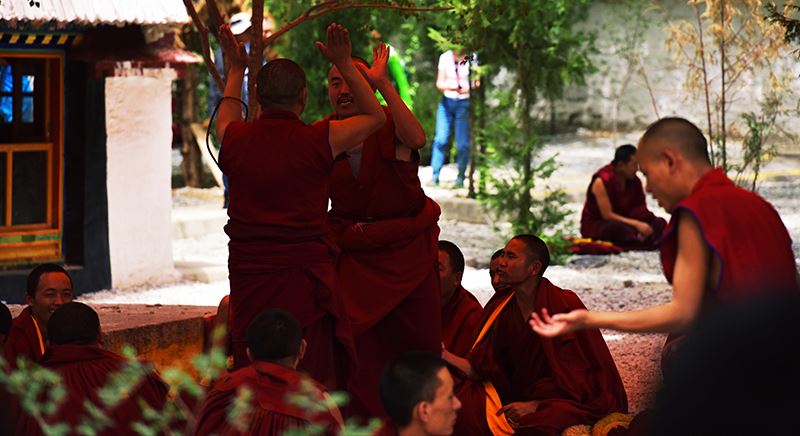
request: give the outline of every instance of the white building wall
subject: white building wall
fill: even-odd
[[[108,77],[105,84],[107,148],[107,180],[110,264],[113,288],[122,288],[163,281],[175,275],[172,253],[171,225],[171,83],[176,76],[172,69],[144,70],[119,69],[114,77]]]

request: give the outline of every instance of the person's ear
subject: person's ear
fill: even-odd
[[[531,263],[531,275],[535,277],[540,275],[540,273],[542,269],[542,263],[540,260],[536,260]]]
[[[676,165],[678,161],[678,154],[673,150],[669,148],[665,148],[662,153],[663,157],[664,158],[671,174],[676,170]]]
[[[250,362],[254,362],[255,359],[254,359],[251,351],[249,347],[247,347],[246,350],[246,354]]]
[[[428,422],[430,416],[429,405],[426,401],[422,401],[415,405],[412,411],[412,422],[415,418],[424,423]]]
[[[456,280],[456,284],[459,285],[460,285],[463,278],[463,271],[454,274]]]
[[[32,306],[34,302],[34,297],[32,297],[26,292],[25,294],[26,304],[30,306]]]

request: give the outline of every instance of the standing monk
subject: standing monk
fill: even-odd
[[[633,145],[627,144],[617,148],[612,162],[599,169],[593,176],[587,192],[581,220],[581,233],[583,237],[607,241],[626,248],[655,249],[666,224],[665,220],[656,216],[647,209],[642,183],[636,174],[640,168],[636,154],[636,149]]]
[[[5,342],[5,358],[10,368],[15,368],[18,357],[24,357],[33,361],[38,361],[44,353],[48,338],[47,324],[52,313],[62,305],[71,302],[73,291],[71,278],[61,266],[49,263],[37,266],[29,274],[27,278],[26,300],[28,304],[12,322],[11,327]]]
[[[323,55],[340,68],[342,79],[349,84],[359,103],[353,107],[354,116],[341,120],[330,120],[307,126],[298,117],[303,111],[308,94],[304,71],[295,63],[286,59],[271,61],[259,71],[257,85],[258,98],[262,109],[259,119],[252,122],[243,122],[238,99],[247,58],[244,48],[236,41],[227,26],[223,26],[221,34],[232,65],[227,77],[225,96],[216,125],[217,133],[222,140],[221,169],[228,175],[230,183],[229,221],[224,230],[229,236],[229,262],[232,348],[235,368],[241,368],[249,363],[246,354],[246,329],[253,317],[268,307],[285,309],[298,320],[310,345],[300,368],[330,389],[343,389],[348,365],[355,363],[351,333],[340,294],[335,290],[335,244],[327,238],[326,216],[328,193],[327,183],[336,157],[361,142],[385,122],[385,116],[368,83],[350,62],[351,45],[347,30],[334,23],[327,29],[327,45],[316,42]]]
[[[455,244],[449,241],[443,240],[439,242],[438,264],[441,293],[442,343],[444,348],[455,355],[463,357],[467,354],[473,342],[482,311],[482,307],[475,296],[461,285],[465,264],[463,253]]]
[[[587,328],[605,328],[631,332],[670,332],[662,358],[662,370],[678,342],[678,336],[692,326],[698,318],[724,304],[762,295],[777,294],[799,294],[796,268],[789,235],[776,210],[758,195],[735,186],[721,169],[712,167],[708,156],[706,140],[698,127],[683,118],[663,118],[649,126],[639,142],[638,149],[640,167],[647,180],[647,189],[664,209],[673,214],[661,245],[661,260],[665,276],[672,285],[672,300],[666,304],[629,312],[589,312],[581,310],[550,316],[546,305],[542,308],[541,317],[533,312],[530,324],[537,333],[552,337]]]
[[[543,276],[550,259],[547,247],[540,238],[530,235],[518,235],[509,241],[501,254],[497,272],[501,286],[484,308],[480,330],[466,359],[459,358],[444,350],[442,358],[469,376],[457,394],[463,405],[456,427],[455,435],[560,435],[565,428],[581,424],[591,424],[612,412],[627,412],[627,400],[623,385],[611,355],[599,331],[595,329],[556,339],[544,338],[530,331],[527,322],[530,312],[545,307],[561,312],[586,308],[574,292],[557,287]]]
[[[418,176],[419,150],[425,143],[425,134],[420,124],[391,85],[386,75],[388,48],[382,43],[373,49],[373,67],[360,60],[353,61],[382,94],[388,105],[384,110],[387,120],[379,130],[335,164],[330,185],[331,205],[329,224],[342,251],[337,264],[338,283],[344,297],[359,358],[359,370],[349,390],[353,394],[352,413],[366,417],[383,415],[378,393],[378,383],[382,371],[390,360],[407,351],[439,352],[441,339],[438,272],[436,268],[439,206],[424,195]],[[328,90],[330,102],[335,111],[323,123],[350,120],[356,113],[355,108],[365,96],[360,95],[342,79],[341,65],[335,64],[328,73]]]

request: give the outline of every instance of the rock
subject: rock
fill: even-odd
[[[623,282],[623,286],[626,288],[631,288],[634,286],[634,282],[631,280],[626,280]]]

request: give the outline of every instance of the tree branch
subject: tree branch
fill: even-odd
[[[217,85],[218,89],[224,90],[224,83],[211,57],[208,35],[209,31],[203,23],[196,10],[191,0],[182,0],[193,22],[197,28],[200,35],[200,39],[202,47],[202,55],[207,67],[211,73],[213,78]]]

